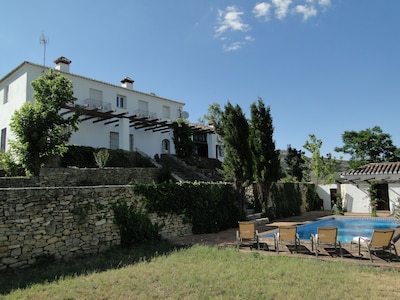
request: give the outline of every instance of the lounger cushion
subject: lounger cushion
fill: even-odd
[[[370,242],[371,239],[366,237],[358,236],[357,236],[353,238],[351,242],[352,243],[358,244],[360,240],[361,243],[362,242]]]

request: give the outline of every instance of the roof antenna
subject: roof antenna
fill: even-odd
[[[49,43],[49,39],[47,36],[46,38],[43,32],[40,38],[40,44],[44,45],[44,50],[43,61],[43,65],[45,68],[45,63],[46,51],[46,47]]]

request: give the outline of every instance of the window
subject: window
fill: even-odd
[[[126,108],[126,98],[125,96],[117,95],[116,98],[116,106],[120,108]]]
[[[170,113],[170,107],[168,106],[163,106],[162,109],[162,117],[168,119],[170,119],[171,118]]]
[[[102,91],[100,90],[98,90],[90,88],[89,92],[89,96],[91,100],[93,100],[102,101],[103,95],[102,96]]]
[[[3,128],[1,131],[1,137],[0,152],[5,152],[6,144],[6,128]]]
[[[149,114],[148,102],[141,100],[139,100],[138,103],[138,112],[140,116],[147,116],[148,118]]]
[[[165,153],[169,154],[170,152],[170,144],[169,140],[165,139],[163,140],[162,141],[162,153]]]
[[[119,133],[117,132],[110,132],[110,149],[119,149]]]
[[[196,142],[207,143],[207,134],[201,133],[194,133],[193,136],[193,141]]]
[[[7,84],[3,90],[3,104],[7,103],[8,102],[9,92],[9,87]]]

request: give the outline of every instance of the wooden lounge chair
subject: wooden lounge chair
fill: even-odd
[[[371,262],[373,262],[372,251],[376,255],[377,250],[389,251],[390,256],[393,248],[396,258],[398,255],[393,237],[395,230],[393,229],[387,229],[385,230],[374,230],[371,238],[361,237],[355,237],[351,242],[351,246],[354,244],[358,244],[358,253],[361,257],[361,246],[365,246],[368,250],[370,257]],[[396,238],[398,239],[399,235]]]
[[[319,252],[318,247],[323,246],[334,246],[335,248],[335,253],[337,253],[337,248],[339,248],[340,252],[340,257],[342,257],[343,256],[341,243],[337,238],[338,234],[338,228],[336,227],[319,227],[316,235],[311,235],[312,250],[314,251],[315,249],[315,254],[318,258],[318,254]]]
[[[279,245],[284,243],[286,244],[290,244],[295,245],[296,253],[298,250],[300,245],[300,241],[299,237],[297,233],[297,226],[293,225],[289,226],[281,226],[280,225],[279,230],[274,236],[274,242],[276,251],[279,255]]]
[[[253,222],[248,221],[244,222],[245,221],[240,221],[238,222],[239,226],[239,230],[236,231],[236,235],[237,249],[241,248],[240,247],[245,245],[250,247],[251,250],[255,244],[258,250],[259,248],[259,241],[258,232],[255,228],[255,223]]]

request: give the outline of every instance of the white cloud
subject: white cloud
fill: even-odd
[[[278,19],[284,19],[288,13],[290,4],[292,3],[292,0],[272,0],[273,5],[276,7],[275,14]]]
[[[247,36],[246,35],[245,40],[250,42],[255,41],[255,38],[252,36]]]
[[[297,5],[294,10],[295,12],[303,15],[303,21],[306,21],[309,17],[316,16],[317,14],[317,10],[312,6],[301,5]]]
[[[267,0],[263,1],[261,2],[255,2],[252,12],[254,18],[266,21],[270,21],[271,17],[275,17],[281,21],[290,15],[298,14],[302,16],[303,21],[307,21],[309,18],[317,16],[321,12],[325,12],[331,5],[331,0]],[[237,5],[231,5],[222,10],[218,8],[217,13],[217,24],[214,28],[215,32],[215,36],[223,42],[224,51],[235,51],[240,49],[248,43],[255,41],[254,37],[250,35],[244,36],[243,34],[237,39],[237,34],[235,39],[232,38],[229,33],[240,32],[246,32],[251,30],[250,25],[243,20],[246,16],[244,11],[240,10]]]
[[[225,52],[226,50],[226,52],[235,51],[241,49],[244,43],[242,42],[235,42],[229,45],[226,45],[226,43],[223,47]]]
[[[321,6],[328,7],[326,6],[330,6],[331,2],[331,0],[318,0],[318,4]]]
[[[250,30],[250,26],[244,22],[243,21],[241,17],[241,15],[244,13],[235,6],[228,6],[225,11],[221,10],[218,10],[218,22],[219,26],[216,29],[217,36],[229,30],[234,31],[246,31]]]
[[[270,18],[270,12],[271,4],[265,2],[261,2],[256,4],[253,10],[253,12],[256,18],[262,18],[266,20],[267,22]]]

